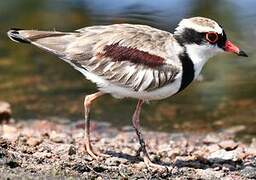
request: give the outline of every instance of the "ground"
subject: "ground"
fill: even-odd
[[[92,122],[92,140],[95,148],[111,156],[110,157],[94,160],[83,151],[83,129],[84,125],[83,121],[61,123],[51,122],[47,120],[17,120],[1,126],[2,135],[0,141],[0,174],[3,179],[17,179],[22,176],[26,179],[35,179],[36,177],[50,179],[76,178],[93,179],[128,179],[132,178],[137,179],[204,179],[256,179],[256,142],[254,139],[251,144],[245,144],[241,142],[234,141],[235,132],[239,131],[239,126],[224,130],[220,132],[203,133],[169,133],[144,131],[144,136],[147,143],[149,153],[154,162],[166,166],[166,170],[161,171],[147,168],[140,157],[136,156],[136,151],[139,146],[134,130],[130,127],[116,128],[104,123]]]

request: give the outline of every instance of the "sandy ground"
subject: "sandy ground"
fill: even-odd
[[[76,122],[71,124],[67,122],[63,124],[51,122],[47,120],[17,120],[17,123],[2,125],[2,135],[0,139],[0,174],[2,179],[18,179],[23,176],[26,179],[61,179],[65,178],[106,179],[183,179],[256,179],[256,141],[253,139],[251,144],[245,144],[234,141],[235,132],[239,131],[239,127],[234,127],[222,131],[205,134],[187,133],[174,133],[170,134],[166,133],[144,131],[144,135],[150,155],[154,162],[167,166],[166,170],[162,171],[147,168],[140,157],[136,156],[136,151],[139,147],[135,133],[131,127],[114,128],[108,124],[92,122],[92,140],[95,148],[111,156],[110,157],[94,160],[83,151],[83,129],[84,125],[83,121]]]

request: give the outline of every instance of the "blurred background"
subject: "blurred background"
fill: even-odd
[[[179,95],[165,100],[153,102],[144,106],[142,114],[142,127],[152,130],[171,132],[191,131],[196,132],[207,132],[235,126],[242,126],[244,130],[238,135],[245,140],[256,136],[256,59],[255,47],[256,43],[256,0],[235,1],[231,0],[171,0],[89,0],[45,0],[41,1],[29,0],[9,0],[0,2],[0,99],[11,103],[15,119],[50,119],[56,117],[74,121],[83,119],[83,100],[85,95],[96,91],[95,85],[86,80],[80,73],[64,62],[51,55],[31,46],[11,42],[6,35],[9,28],[15,27],[29,29],[72,31],[87,26],[118,23],[134,23],[145,24],[168,31],[173,32],[177,24],[182,18],[194,16],[203,16],[215,19],[225,28],[229,38],[248,53],[249,58],[243,58],[230,54],[225,54],[212,58],[203,70],[203,81],[195,82]],[[99,99],[95,104],[92,111],[93,120],[109,122],[115,126],[131,125],[131,117],[135,108],[136,100],[130,99],[117,100],[108,95]]]

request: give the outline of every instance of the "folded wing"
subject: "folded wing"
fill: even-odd
[[[151,91],[157,88],[162,87],[173,82],[176,76],[180,71],[180,67],[173,58],[173,63],[170,63],[171,54],[167,54],[167,42],[169,43],[172,37],[170,33],[146,26],[140,25],[118,24],[117,25],[103,26],[96,26],[80,29],[74,32],[68,33],[53,31],[17,30],[16,29],[8,31],[8,36],[14,41],[30,43],[50,52],[55,54],[74,66],[78,70],[82,72],[85,71],[92,73],[109,82],[121,87],[129,88],[135,91]]]

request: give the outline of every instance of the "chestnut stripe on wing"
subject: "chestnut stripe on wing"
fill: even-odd
[[[142,64],[152,68],[163,65],[164,63],[164,58],[161,57],[156,55],[153,55],[147,52],[139,50],[136,48],[121,46],[117,43],[113,44],[104,46],[104,52],[98,54],[101,56],[112,58],[112,61],[129,61],[136,64]]]

